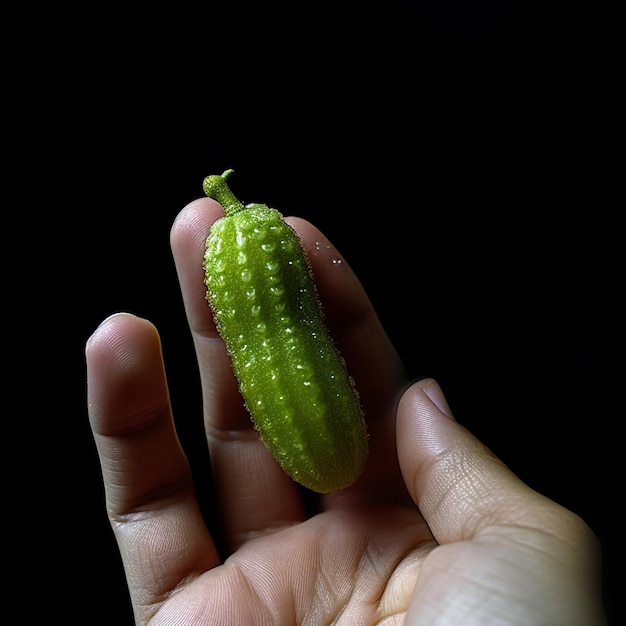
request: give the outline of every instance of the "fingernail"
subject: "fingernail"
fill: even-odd
[[[437,382],[433,380],[433,381],[429,383],[423,388],[424,392],[438,409],[448,417],[454,419],[453,415],[442,391]]]

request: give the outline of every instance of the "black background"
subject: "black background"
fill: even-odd
[[[26,176],[12,213],[25,226],[11,231],[26,248],[11,259],[36,259],[25,288],[28,305],[10,308],[34,345],[15,356],[26,385],[20,398],[36,411],[16,421],[29,425],[23,441],[41,445],[43,462],[34,475],[17,466],[20,519],[34,519],[39,532],[26,543],[25,573],[38,579],[54,599],[41,603],[74,623],[132,623],[119,556],[106,519],[98,462],[87,422],[83,344],[101,319],[123,309],[151,319],[161,332],[177,425],[198,476],[200,496],[208,502],[198,375],[169,247],[169,229],[178,211],[200,195],[203,176],[232,168],[231,186],[243,202],[261,202],[312,221],[334,242],[359,275],[412,377],[434,376],[440,381],[457,417],[529,484],[585,517],[603,542],[608,610],[616,616],[614,569],[618,561],[616,507],[622,498],[621,433],[623,384],[615,374],[624,362],[618,334],[621,242],[616,189],[617,169],[611,155],[616,129],[611,17],[603,15],[528,13],[512,2],[389,2],[345,14],[316,3],[276,9],[232,3],[226,8],[164,8],[140,15],[106,9],[91,14],[51,15],[50,30],[44,14],[22,40],[19,55],[31,47],[38,52],[30,70],[17,72],[6,129],[18,137],[11,164]]]

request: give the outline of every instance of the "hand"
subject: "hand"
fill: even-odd
[[[587,625],[604,623],[600,596],[597,540],[583,519],[529,488],[453,418],[439,385],[431,378],[408,385],[401,364],[356,276],[327,239],[307,221],[290,218],[311,258],[328,325],[360,389],[370,436],[370,455],[364,475],[350,488],[313,499],[284,473],[258,439],[239,396],[225,349],[215,330],[205,295],[202,265],[204,241],[211,223],[221,215],[220,205],[205,197],[183,209],[172,228],[171,243],[201,375],[205,424],[216,496],[212,511],[220,533],[210,533],[199,508],[187,459],[177,439],[157,331],[150,322],[125,313],[106,319],[86,344],[90,420],[102,468],[108,512],[124,564],[137,625],[262,624],[514,624]],[[489,402],[488,384],[480,380],[475,389]]]

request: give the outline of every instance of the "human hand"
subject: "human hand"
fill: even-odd
[[[364,474],[348,489],[315,497],[313,512],[308,495],[283,472],[259,440],[241,401],[223,343],[217,335],[205,296],[202,265],[204,243],[210,224],[222,214],[218,204],[206,197],[185,207],[172,228],[171,243],[201,376],[205,425],[216,497],[211,513],[218,520],[219,536],[212,536],[199,508],[188,463],[176,435],[157,330],[150,322],[125,313],[108,318],[94,333],[86,345],[90,421],[101,463],[109,518],[122,556],[137,625],[262,624],[538,624],[591,625],[604,623],[599,592],[598,543],[588,526],[579,517],[529,488],[453,418],[439,385],[429,378],[408,386],[402,366],[357,278],[327,239],[307,221],[290,217],[310,257],[329,326],[361,393],[370,435],[370,454]],[[475,387],[488,403],[488,385],[482,380]]]

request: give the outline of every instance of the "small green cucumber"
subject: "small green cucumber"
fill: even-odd
[[[206,294],[218,331],[225,343],[244,402],[260,438],[288,475],[304,486],[321,494],[348,487],[362,474],[368,454],[368,435],[360,398],[344,361],[328,332],[309,260],[294,229],[285,222],[281,213],[263,204],[242,205],[225,182],[233,170],[226,170],[223,174],[205,177],[203,184],[205,194],[222,204],[225,215],[214,222],[207,237],[204,260]]]

